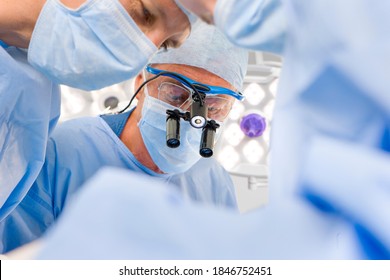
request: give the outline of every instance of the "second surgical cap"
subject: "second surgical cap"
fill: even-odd
[[[193,27],[191,34],[182,46],[176,49],[170,49],[167,51],[158,53],[151,59],[150,63],[161,64],[182,64],[202,68],[214,74],[227,81],[238,90],[242,89],[244,77],[247,71],[248,57],[248,51],[237,47],[231,44],[227,39],[218,29],[211,25],[198,21]],[[207,81],[198,81],[203,82],[207,83]]]

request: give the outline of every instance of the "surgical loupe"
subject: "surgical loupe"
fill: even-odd
[[[181,112],[177,109],[173,110],[167,110],[166,129],[166,143],[168,147],[172,148],[176,148],[180,146],[180,120],[188,121],[191,123],[192,118],[190,112]],[[216,131],[220,126],[216,121],[212,120],[206,120],[205,122],[206,124],[202,127],[193,127],[196,129],[202,128],[202,134],[200,142],[200,147],[199,152],[202,157],[212,157],[214,148]]]
[[[214,143],[216,131],[219,126],[214,120],[207,120],[208,108],[205,101],[206,95],[204,92],[210,90],[206,85],[190,83],[190,82],[180,75],[174,72],[162,71],[144,82],[135,93],[126,107],[117,113],[123,113],[131,104],[135,97],[146,84],[156,79],[160,76],[166,76],[174,78],[181,82],[192,92],[191,96],[192,100],[190,112],[181,112],[178,109],[165,111],[167,115],[166,122],[166,145],[171,148],[176,148],[180,146],[180,123],[181,119],[190,122],[191,126],[197,129],[202,129],[202,136],[201,136],[199,152],[202,157],[210,157],[213,155]]]
[[[176,148],[181,145],[180,144],[180,119],[183,118],[183,119],[188,121],[189,119],[189,115],[190,114],[181,112],[177,109],[173,110],[168,110],[166,111],[167,115],[166,124],[166,143],[168,147],[172,148]]]
[[[208,90],[210,89],[205,86],[197,84],[193,85],[198,91],[198,93],[193,92],[192,97],[193,101],[191,105],[190,114],[190,124],[195,128],[202,128],[206,126],[207,122],[208,108],[206,104],[205,103],[205,99],[206,95],[201,91],[210,91]]]
[[[206,125],[203,129],[200,146],[200,155],[203,157],[210,157],[212,156],[214,152],[213,153],[214,148],[216,131],[220,126],[217,122],[213,120],[209,120]]]
[[[194,88],[193,90],[190,112],[183,113],[176,109],[174,110],[167,110],[166,129],[166,145],[171,148],[176,148],[180,146],[180,120],[189,121],[192,127],[196,129],[202,129],[202,133],[199,152],[202,157],[212,157],[215,141],[216,130],[221,126],[216,121],[212,120],[207,120],[208,108],[205,101],[206,95],[203,91],[207,91],[211,90],[207,86],[199,84],[192,84]]]

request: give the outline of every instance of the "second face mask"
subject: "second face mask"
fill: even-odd
[[[145,144],[151,157],[156,165],[165,173],[172,174],[183,173],[192,167],[201,157],[199,154],[199,147],[201,138],[202,130],[193,128],[187,121],[181,121],[180,131],[181,139],[181,143],[179,147],[175,148],[169,148],[166,144],[166,109],[178,109],[170,105],[150,96],[145,92],[145,98],[142,110],[142,117],[138,124]]]

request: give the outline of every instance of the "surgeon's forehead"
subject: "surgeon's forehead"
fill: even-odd
[[[163,64],[153,64],[152,67],[157,69],[164,70],[181,74],[189,78],[198,82],[207,84],[209,85],[218,86],[230,89],[234,91],[236,90],[231,84],[222,78],[202,68],[181,64],[171,64],[165,63]]]

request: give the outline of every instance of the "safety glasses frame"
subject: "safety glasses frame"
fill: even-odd
[[[195,87],[198,91],[207,95],[209,94],[222,95],[228,95],[233,97],[240,101],[241,101],[245,98],[244,97],[242,93],[238,91],[237,92],[226,88],[217,86],[213,86],[198,82],[187,77],[181,74],[174,72],[168,72],[164,74],[161,75],[163,76],[167,76],[176,80],[183,84],[187,83],[186,86],[191,87],[191,86]],[[148,64],[145,69],[148,72],[155,75],[165,72],[165,70],[162,70],[151,67],[151,64]],[[184,80],[178,80],[178,78],[173,75],[170,75],[170,73],[173,73],[183,79]]]

